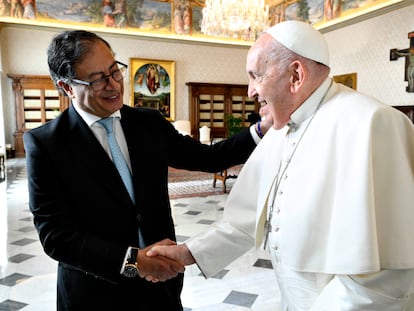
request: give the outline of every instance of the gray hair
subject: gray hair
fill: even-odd
[[[62,81],[66,83],[70,82],[76,77],[76,73],[74,69],[75,64],[83,60],[84,56],[89,53],[94,43],[101,41],[112,51],[111,47],[107,41],[95,34],[91,32],[80,30],[73,30],[67,31],[58,34],[54,37],[47,50],[49,71],[52,79],[57,87],[59,88],[58,81]]]

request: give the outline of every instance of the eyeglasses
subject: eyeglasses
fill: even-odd
[[[125,76],[126,71],[128,66],[118,61],[116,61],[114,65],[112,67],[116,65],[117,65],[117,69],[112,72],[108,75],[105,75],[100,78],[90,82],[77,79],[72,79],[72,82],[79,84],[85,85],[89,87],[94,91],[98,91],[103,89],[107,86],[109,77],[112,77],[113,80],[117,82],[121,81]]]

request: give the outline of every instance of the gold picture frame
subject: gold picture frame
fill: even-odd
[[[130,105],[133,107],[144,107],[158,110],[167,120],[174,121],[175,113],[175,61],[153,59],[131,58],[130,61],[130,80],[131,92]]]
[[[343,84],[355,90],[357,89],[357,73],[349,73],[347,74],[337,75],[333,76],[333,79],[335,82]]]

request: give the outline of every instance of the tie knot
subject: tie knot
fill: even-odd
[[[112,133],[113,131],[113,118],[111,117],[107,117],[109,118],[105,118],[98,120],[98,124],[99,122],[105,128],[108,133]]]

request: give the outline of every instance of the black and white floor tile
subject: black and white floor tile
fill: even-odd
[[[24,163],[24,159],[8,159],[6,165],[6,179],[0,179],[0,311],[51,311],[56,309],[55,303],[56,281],[56,262],[45,255],[43,251],[32,223],[32,217],[28,207],[27,184]],[[205,279],[195,264],[186,268],[182,299],[185,311],[242,311],[246,310],[269,311],[278,311],[279,293],[267,251],[252,249],[212,278]],[[221,218],[224,204],[227,194],[210,196],[176,199],[171,201],[176,225],[177,240],[180,242],[206,229],[212,224]]]

